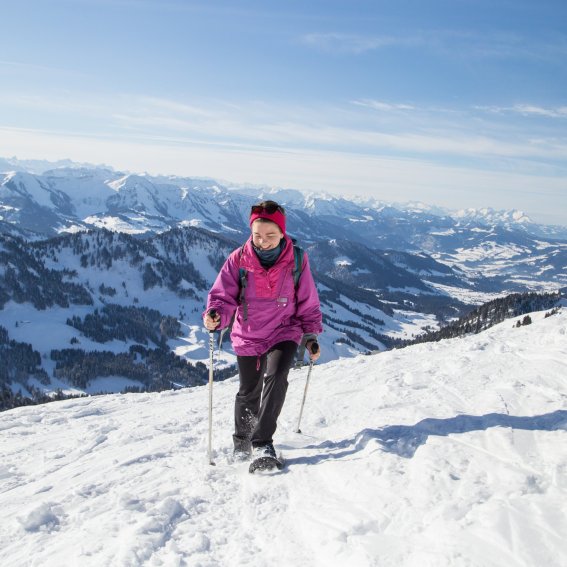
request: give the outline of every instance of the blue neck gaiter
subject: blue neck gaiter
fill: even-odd
[[[274,248],[270,250],[262,250],[253,245],[253,249],[258,257],[263,268],[268,269],[274,265],[277,261],[281,253],[284,249],[286,244],[286,239],[282,238],[279,245]]]

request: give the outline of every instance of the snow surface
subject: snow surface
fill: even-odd
[[[48,187],[41,181],[33,175],[25,172],[9,172],[2,180],[0,184],[0,199],[14,192],[4,187],[8,182],[12,182],[16,189],[17,194],[28,197],[40,205],[49,208],[54,208],[54,204],[51,198],[52,193]]]
[[[231,428],[236,379],[214,384],[214,467],[206,460],[208,387],[152,394],[108,395],[15,409],[0,414],[0,507],[0,566],[281,566],[510,567],[567,566],[567,309],[556,315],[531,314],[534,324],[514,329],[512,319],[478,335],[317,365],[313,370],[301,427],[303,434],[295,433],[307,370],[291,371],[288,397],[274,442],[288,462],[282,474],[249,476],[246,464],[231,463]]]

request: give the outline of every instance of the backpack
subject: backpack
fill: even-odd
[[[304,253],[303,249],[299,247],[294,239],[292,239],[294,254],[294,267],[292,272],[295,290],[297,290],[298,285],[302,270],[302,268]],[[240,267],[239,270],[239,282],[240,286],[239,299],[239,304],[243,306],[243,312],[244,320],[247,320],[247,305],[245,301],[245,290],[247,286],[247,269]],[[245,245],[245,244],[240,248],[239,263],[240,264]]]

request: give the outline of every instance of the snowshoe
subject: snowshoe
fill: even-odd
[[[276,456],[276,453],[272,444],[270,444],[263,446],[254,448],[252,456],[252,461],[249,467],[249,472],[252,474],[258,471],[269,471],[274,469],[281,470],[284,465],[283,461]]]

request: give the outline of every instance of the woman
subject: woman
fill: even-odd
[[[285,210],[273,201],[266,201],[252,207],[250,217],[251,236],[245,244],[231,253],[222,268],[208,296],[207,309],[204,314],[204,325],[210,331],[228,327],[235,315],[231,335],[232,345],[237,356],[240,384],[235,403],[234,455],[238,458],[276,457],[273,440],[278,418],[284,403],[288,384],[287,377],[302,338],[307,335],[306,347],[312,361],[321,356],[315,339],[322,331],[322,319],[318,295],[309,266],[307,254],[303,254],[302,264],[298,282],[294,282],[295,255],[293,242],[286,232]]]

